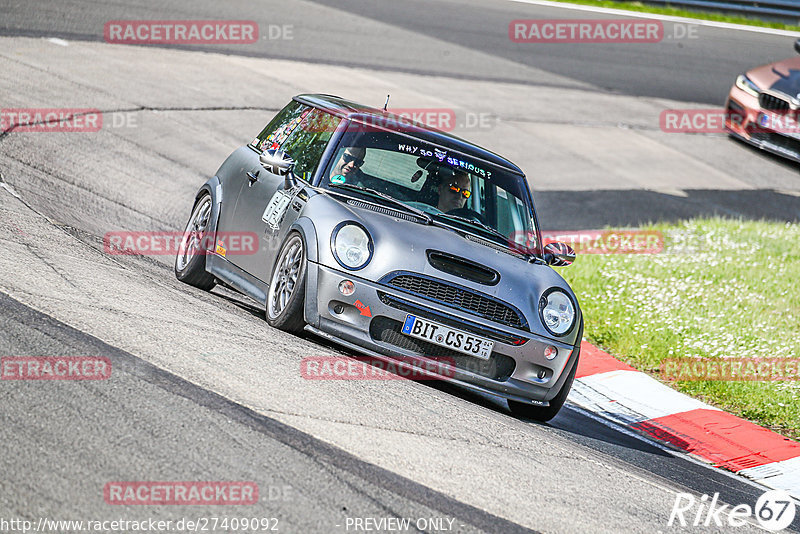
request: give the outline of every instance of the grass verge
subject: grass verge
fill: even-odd
[[[707,12],[690,10],[678,8],[649,5],[638,2],[630,2],[607,0],[549,0],[555,2],[611,8],[639,12],[660,14],[672,16],[737,24],[771,28],[792,31],[800,31],[800,26],[781,23],[734,15],[729,15],[717,12]]]
[[[800,438],[800,379],[776,381],[665,381],[660,372],[662,361],[675,358],[749,358],[800,358],[800,224],[708,218],[641,228],[662,232],[665,244],[663,252],[656,254],[579,254],[575,264],[558,270],[575,290],[585,315],[585,335],[590,341],[629,364],[662,380],[682,392],[795,439]]]

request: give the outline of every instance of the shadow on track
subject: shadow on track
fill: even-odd
[[[600,441],[612,446],[620,447],[641,453],[670,457],[671,455],[660,448],[652,445],[646,441],[622,432],[589,417],[566,404],[556,417],[550,423],[541,423],[516,417],[520,421],[552,428],[564,433],[573,434],[581,442],[595,442]],[[446,394],[466,401],[470,403],[512,418],[505,401],[497,397],[465,389],[443,381],[425,380],[418,383]],[[345,349],[328,340],[312,335],[308,335],[308,339],[327,348],[347,356],[361,356]]]

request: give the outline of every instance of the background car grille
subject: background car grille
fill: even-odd
[[[786,136],[770,132],[762,132],[752,131],[750,133],[752,140],[759,142],[766,142],[777,147],[782,148],[791,153],[792,156],[796,158],[800,158],[800,141]]]
[[[760,106],[764,109],[775,111],[788,111],[790,107],[789,102],[785,100],[770,94],[765,93],[761,93],[759,97],[759,102]]]
[[[522,315],[510,306],[487,296],[452,284],[412,274],[398,274],[388,279],[388,284],[420,296],[437,301],[445,305],[463,310],[490,320],[516,328],[527,329],[527,325]]]
[[[488,360],[482,360],[462,353],[402,334],[402,323],[387,317],[377,316],[370,323],[370,335],[374,341],[388,344],[414,353],[420,356],[433,359],[448,358],[455,362],[455,367],[493,380],[503,381],[509,378],[514,371],[515,365],[513,358],[493,352]]]

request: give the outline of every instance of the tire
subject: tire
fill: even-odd
[[[529,419],[540,422],[547,422],[555,417],[562,407],[572,387],[578,365],[578,360],[580,355],[577,356],[568,376],[561,389],[554,398],[550,401],[549,406],[545,407],[509,400],[508,403],[511,413],[515,416],[521,418]]]
[[[196,202],[184,232],[175,261],[175,274],[177,279],[192,286],[205,290],[209,290],[215,286],[215,278],[206,271],[206,258],[207,250],[204,238],[207,232],[212,208],[212,200],[210,195],[206,193]]]
[[[302,332],[305,325],[304,312],[304,307],[306,280],[307,257],[304,240],[298,232],[291,232],[282,245],[271,275],[266,305],[266,320],[273,327],[295,334]]]

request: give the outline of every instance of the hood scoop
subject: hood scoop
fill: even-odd
[[[496,285],[500,279],[500,274],[496,271],[480,264],[448,253],[428,249],[427,253],[428,261],[432,267],[438,270],[460,278],[484,285]]]

